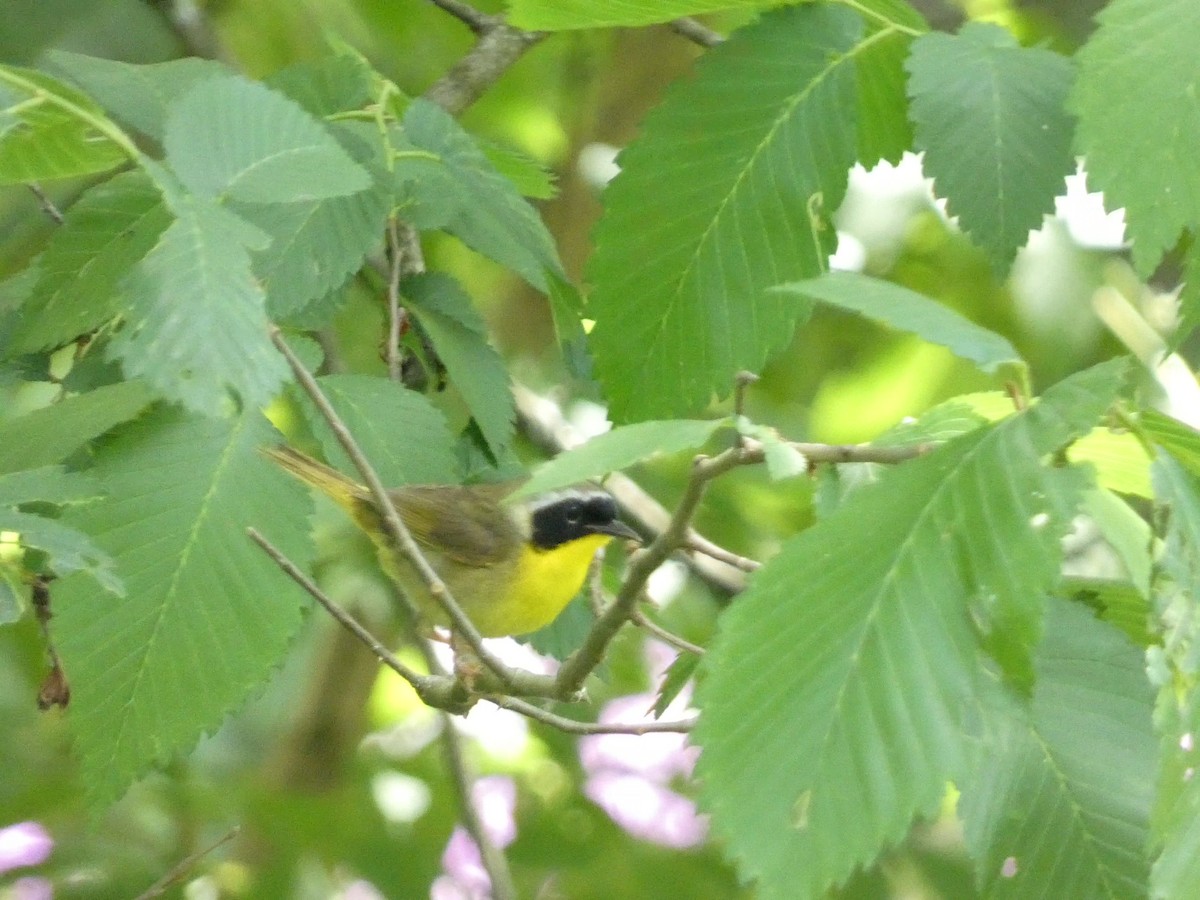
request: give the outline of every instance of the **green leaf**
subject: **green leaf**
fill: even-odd
[[[123,596],[125,592],[121,579],[115,571],[113,559],[96,545],[83,531],[63,525],[57,520],[13,510],[0,508],[0,532],[18,532],[20,545],[42,551],[48,558],[47,567],[61,578],[76,572],[86,574],[109,593]]]
[[[1150,276],[1164,253],[1176,243],[1182,230],[1200,225],[1200,171],[1189,163],[1200,140],[1200,109],[1193,99],[1200,90],[1200,72],[1190,61],[1200,38],[1200,6],[1190,0],[1113,0],[1096,17],[1098,28],[1077,55],[1079,74],[1070,99],[1071,110],[1078,116],[1077,150],[1086,157],[1090,189],[1103,192],[1107,209],[1123,208],[1135,266],[1143,276]]]
[[[386,486],[391,487],[413,483],[440,484],[457,483],[460,479],[454,463],[453,441],[443,417],[427,398],[385,378],[362,375],[326,375],[318,380],[323,391]],[[320,441],[326,457],[333,465],[360,481],[357,471],[310,401],[305,396],[303,403],[307,420]]]
[[[656,695],[653,711],[656,718],[661,718],[672,703],[693,677],[703,657],[687,652],[681,652],[676,657],[667,670]]]
[[[1087,516],[1091,518],[1120,561],[1130,582],[1146,597],[1150,595],[1152,572],[1152,560],[1150,554],[1152,543],[1151,531],[1145,520],[1126,503],[1110,491],[1101,486],[1088,491],[1085,497],[1084,510]]]
[[[1099,427],[1069,447],[1068,456],[1074,462],[1088,462],[1096,468],[1098,484],[1112,491],[1147,498],[1152,497],[1149,475],[1149,459],[1145,448],[1137,436],[1129,432],[1117,431],[1107,427]]]
[[[1125,581],[1097,578],[1075,577],[1069,576],[1064,578],[1057,595],[1092,609],[1099,618],[1122,631],[1135,645],[1145,648],[1157,642],[1157,635],[1152,631],[1153,613],[1144,591]]]
[[[228,401],[228,389],[235,390],[244,404],[252,408],[265,404],[277,393],[287,374],[286,364],[269,342],[262,290],[253,277],[245,243],[257,231],[224,208],[188,196],[159,242],[123,283],[129,299],[128,319],[109,347],[112,354],[121,360],[127,377],[141,376],[164,396],[182,403],[190,409],[219,414]]]
[[[832,272],[813,279],[782,285],[775,290],[814,298],[847,311],[858,313],[888,326],[913,333],[925,340],[945,347],[958,356],[976,363],[984,372],[995,372],[1003,365],[1012,363],[1024,365],[1019,354],[1006,339],[971,322],[952,310],[923,295],[899,285],[851,272]]]
[[[855,153],[856,59],[870,48],[857,13],[841,7],[811,4],[771,11],[701,58],[695,80],[678,82],[645,121],[642,135],[620,155],[621,172],[607,188],[587,280],[594,285],[587,314],[596,321],[589,340],[615,422],[693,413],[706,407],[714,393],[728,394],[737,371],[760,369],[770,352],[784,346],[809,308],[786,294],[764,294],[766,287],[822,272],[835,235],[823,218],[840,204]],[[638,347],[638,364],[631,364],[630,347]]]
[[[109,492],[107,500],[71,511],[67,523],[87,533],[116,560],[129,594],[119,602],[97,596],[87,583],[72,577],[55,585],[55,640],[72,682],[72,726],[90,806],[98,812],[120,796],[134,779],[193,743],[254,690],[278,662],[301,621],[302,594],[244,534],[248,526],[256,527],[303,569],[310,558],[305,494],[261,456],[257,448],[277,442],[278,435],[255,408],[232,420],[190,416],[179,410],[160,406],[103,447],[93,472]]]
[[[228,77],[231,71],[220,63],[191,57],[146,65],[137,65],[52,49],[44,58],[49,70],[66,78],[85,91],[116,118],[140,132],[160,141],[163,137],[169,106],[198,82],[215,77]]]
[[[817,898],[904,835],[915,816],[932,814],[965,762],[964,715],[978,697],[983,666],[972,624],[1010,672],[1019,674],[1041,632],[1042,595],[1058,578],[1061,540],[1079,499],[1079,479],[1042,466],[1043,457],[1089,429],[1110,402],[1126,369],[1123,362],[1096,367],[1057,384],[1032,409],[959,437],[930,454],[887,471],[878,482],[855,491],[825,519],[790,540],[751,580],[748,590],[724,613],[716,640],[705,658],[698,699],[703,715],[694,737],[703,749],[697,772],[704,802],[744,877],[757,879],[762,898]]]
[[[477,143],[491,165],[499,175],[511,182],[522,196],[534,199],[549,200],[557,196],[558,192],[555,174],[540,163],[518,150],[483,138],[477,138]]]
[[[117,425],[138,415],[152,400],[152,394],[141,381],[132,381],[101,387],[87,393],[71,396],[16,418],[0,422],[0,473],[39,467],[63,461],[83,445]]]
[[[83,94],[40,72],[12,67],[0,66],[0,143],[0,185],[52,180],[93,174],[108,171],[128,160],[127,153],[99,129],[113,124],[107,120],[99,107]]]
[[[509,20],[517,27],[532,30],[561,30],[618,26],[632,26],[666,22],[679,17],[697,15],[718,10],[744,8],[750,9],[772,5],[771,0],[509,0]]]
[[[1156,724],[1161,740],[1157,778],[1157,801],[1152,819],[1153,849],[1159,851],[1151,872],[1150,895],[1157,898],[1182,898],[1196,896],[1200,889],[1200,783],[1195,777],[1199,761],[1195,746],[1200,727],[1200,695],[1194,687],[1182,691],[1172,682],[1161,687],[1156,714]]]
[[[418,229],[444,229],[474,250],[512,269],[536,289],[546,291],[546,272],[564,277],[553,241],[534,208],[520,195],[513,183],[498,173],[470,134],[438,106],[423,99],[414,100],[403,116],[404,135],[419,150],[439,158],[410,158],[401,170],[416,205],[403,213]]]
[[[293,100],[314,117],[327,117],[366,106],[373,97],[370,70],[365,68],[361,60],[348,55],[337,55],[315,60],[306,60],[289,65],[266,78],[263,83]]]
[[[758,441],[762,444],[765,465],[771,480],[779,480],[806,473],[809,467],[806,458],[774,428],[745,421],[737,421],[736,425],[740,434]]]
[[[1142,431],[1150,441],[1162,448],[1194,475],[1200,475],[1200,434],[1194,428],[1171,417],[1152,409],[1142,410],[1139,421]]]
[[[1155,897],[1187,897],[1200,890],[1200,790],[1194,777],[1197,766],[1196,736],[1200,721],[1200,695],[1196,688],[1200,664],[1200,521],[1200,475],[1173,456],[1160,450],[1151,470],[1156,496],[1164,513],[1162,568],[1170,577],[1157,579],[1155,600],[1160,645],[1151,647],[1147,656],[1148,668],[1160,688],[1155,721],[1162,739],[1159,761],[1157,802],[1152,823],[1154,848],[1161,852],[1153,867],[1151,882]]]
[[[141,172],[124,173],[88,191],[68,210],[63,226],[54,232],[41,258],[38,279],[13,332],[11,353],[30,352],[58,346],[108,322],[122,311],[125,299],[118,290],[118,283],[152,250],[172,220],[157,189]]]
[[[1175,330],[1170,339],[1170,348],[1173,353],[1196,329],[1200,322],[1200,241],[1193,240],[1183,261],[1184,272],[1182,276],[1183,284],[1179,293],[1179,320]]]
[[[60,466],[44,466],[0,475],[0,506],[13,506],[36,501],[54,504],[60,504],[91,501],[102,495],[98,483],[85,474],[65,471]]]
[[[1153,786],[1151,772],[1156,750],[1151,723],[1152,699],[1140,650],[1117,631],[1074,604],[1052,600],[1047,611],[1046,635],[1036,654],[1037,686],[1028,709],[1001,700],[985,715],[991,726],[970,773],[961,783],[960,813],[984,897],[1031,897],[1080,898],[1145,896],[1148,867],[1145,851]]]
[[[942,442],[972,431],[981,426],[1005,418],[1014,412],[1013,399],[1003,392],[991,391],[957,396],[927,410],[914,419],[904,420],[873,441],[878,446],[901,446],[917,443]]]
[[[1054,207],[1054,197],[1065,190],[1065,177],[1077,167],[1071,149],[1073,122],[1063,108],[1074,72],[1068,59],[1047,50],[1021,47],[1007,30],[993,24],[969,23],[956,35],[930,33],[914,41],[908,62],[911,115],[915,125],[917,148],[925,152],[925,171],[935,179],[935,192],[946,199],[949,211],[988,254],[997,272],[1006,273],[1017,251]]]
[[[163,143],[168,161],[187,189],[203,196],[219,196],[260,203],[312,200],[356,193],[370,186],[370,177],[323,127],[294,102],[260,84],[234,76],[201,80],[170,106]]]
[[[503,360],[487,341],[486,326],[463,289],[450,277],[438,273],[407,278],[402,288],[410,310],[432,343],[448,374],[478,426],[494,458],[502,461],[510,454],[516,412],[507,371]]]
[[[267,293],[268,310],[273,317],[290,318],[315,300],[328,295],[361,267],[367,254],[380,244],[392,203],[391,192],[379,184],[373,184],[370,188],[350,195],[287,203],[255,204],[232,204],[236,211],[271,236],[271,243],[254,255],[255,270]],[[373,157],[378,148],[360,141],[351,130],[335,128],[334,133],[345,140],[347,152],[374,175],[376,167]],[[380,182],[387,178],[386,173],[379,171]]]
[[[871,0],[861,6],[868,25],[868,37],[874,45],[858,55],[858,162],[868,170],[883,159],[895,165],[912,145],[912,131],[908,118],[907,79],[904,64],[910,52],[912,37],[929,29],[921,15],[901,0]]]
[[[712,420],[669,420],[645,422],[619,427],[593,438],[581,446],[564,452],[539,466],[527,482],[511,495],[511,500],[536,495],[606,475],[658,454],[666,454],[698,449],[706,443],[718,429],[729,425],[728,419]]]

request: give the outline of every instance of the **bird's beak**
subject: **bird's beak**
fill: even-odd
[[[616,538],[620,538],[641,543],[641,537],[629,526],[618,520],[615,520],[604,525],[598,525],[590,526],[590,530],[594,533],[608,535]]]

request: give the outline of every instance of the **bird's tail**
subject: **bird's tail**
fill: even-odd
[[[318,489],[352,514],[357,513],[360,502],[365,499],[365,489],[351,478],[299,451],[287,446],[280,445],[272,447],[263,448],[262,452],[282,468],[300,480]]]

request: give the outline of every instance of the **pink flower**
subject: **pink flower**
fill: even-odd
[[[0,829],[0,873],[21,867],[38,865],[48,858],[53,848],[53,839],[43,826],[35,822],[22,822]]]

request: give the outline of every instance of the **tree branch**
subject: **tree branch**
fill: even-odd
[[[461,60],[426,91],[424,96],[453,115],[461,113],[472,104],[522,55],[531,47],[546,36],[544,32],[525,32],[496,19],[492,25],[483,31],[478,42]]]
[[[494,25],[496,19],[459,0],[430,0],[433,4],[462,22],[475,34],[481,34]]]

